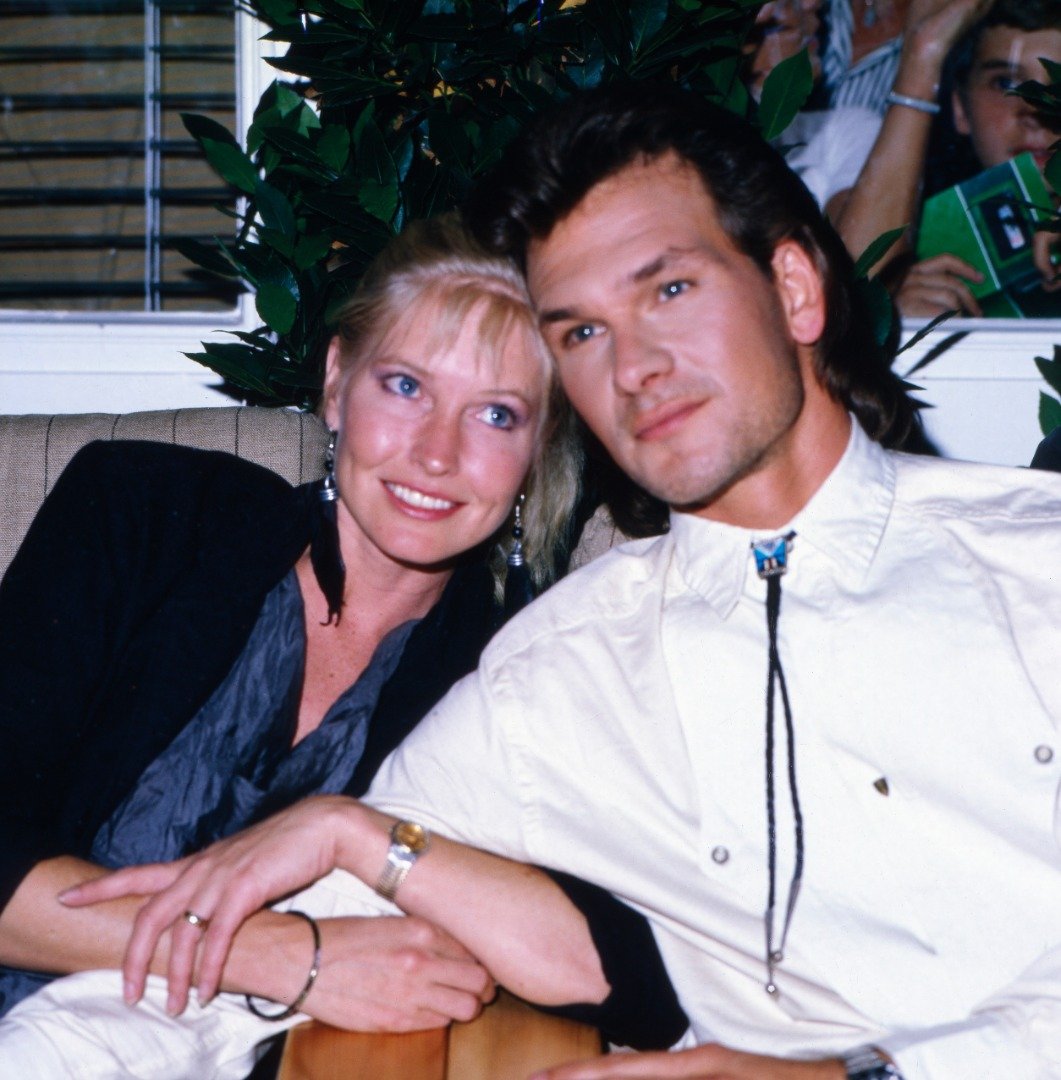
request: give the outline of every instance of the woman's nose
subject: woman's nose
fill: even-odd
[[[425,416],[419,428],[414,446],[414,458],[429,475],[443,475],[456,469],[460,454],[460,419],[440,413],[432,412]]]

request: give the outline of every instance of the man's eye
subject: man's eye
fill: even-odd
[[[517,419],[515,412],[509,407],[498,404],[491,404],[484,408],[479,414],[480,419],[490,426],[506,430],[510,430],[515,426]]]
[[[595,328],[590,324],[581,324],[570,329],[565,332],[562,339],[563,344],[568,347],[575,346],[591,338],[595,335]]]
[[[660,295],[667,299],[675,297],[684,293],[691,287],[691,283],[687,279],[668,282],[660,287]]]
[[[384,377],[383,382],[384,387],[392,393],[402,397],[413,398],[417,396],[421,385],[418,380],[407,374],[400,373]]]

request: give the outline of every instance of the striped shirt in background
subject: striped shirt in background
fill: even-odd
[[[900,58],[902,38],[897,37],[881,46],[863,58],[855,67],[851,68],[853,21],[851,0],[830,0],[827,16],[827,38],[822,58],[822,71],[831,107],[846,106],[858,106],[871,109],[881,115],[886,109],[886,96],[892,89]]]

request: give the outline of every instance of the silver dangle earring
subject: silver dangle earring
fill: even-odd
[[[329,440],[325,455],[325,473],[318,490],[318,497],[321,502],[328,503],[336,501],[339,496],[335,474],[335,449],[337,432],[332,429],[329,433]]]
[[[525,496],[522,492],[515,501],[512,532],[513,544],[507,558],[507,569],[504,592],[504,615],[506,619],[534,599],[534,591],[524,553],[523,542],[524,533],[522,514]]]
[[[510,568],[521,567],[525,564],[522,541],[523,536],[522,517],[522,509],[526,496],[521,492],[514,506],[514,522],[512,530],[513,546],[507,558],[507,564]]]

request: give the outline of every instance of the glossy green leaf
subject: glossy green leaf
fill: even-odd
[[[863,277],[868,273],[903,235],[906,231],[906,227],[899,227],[888,231],[875,239],[865,250],[856,261],[855,268],[856,276]]]
[[[186,129],[195,140],[201,142],[205,140],[215,143],[228,144],[235,148],[239,145],[234,135],[226,128],[216,121],[203,115],[188,113],[180,113],[181,119]]]
[[[758,111],[758,123],[765,139],[771,140],[780,135],[804,105],[812,90],[814,81],[813,71],[807,50],[803,49],[798,53],[780,62],[769,74],[764,83]]]
[[[329,233],[322,233],[311,236],[304,236],[296,245],[293,258],[296,268],[301,271],[329,256],[332,248],[332,239]]]
[[[1039,421],[1041,430],[1044,435],[1048,435],[1061,425],[1061,402],[1040,391],[1039,404]]]
[[[1061,152],[1055,151],[1048,160],[1044,171],[1046,179],[1054,191],[1061,191]]]
[[[315,149],[320,159],[337,173],[345,166],[350,153],[351,141],[351,134],[346,128],[336,124],[332,124],[325,128],[317,141]]]
[[[264,19],[270,23],[277,26],[300,25],[298,6],[294,0],[255,0]]]
[[[1036,365],[1047,384],[1057,392],[1061,394],[1061,346],[1056,346],[1053,360],[1040,357],[1035,358]]]
[[[271,282],[264,282],[259,285],[256,295],[255,304],[258,314],[271,329],[280,334],[287,333],[293,326],[297,311],[296,298],[289,289],[282,285]]]
[[[293,235],[296,229],[294,212],[289,201],[276,187],[264,181],[259,180],[254,191],[256,208],[265,226],[289,236]]]
[[[238,147],[227,142],[218,142],[208,139],[200,139],[200,144],[206,157],[210,164],[226,182],[247,194],[253,194],[258,180],[258,170],[253,161]]]

